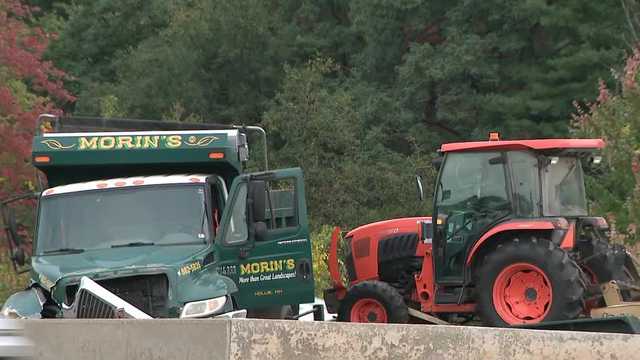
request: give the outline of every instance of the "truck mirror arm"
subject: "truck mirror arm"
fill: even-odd
[[[267,140],[266,133],[264,129],[258,126],[234,126],[235,128],[243,130],[247,130],[259,132],[262,135],[264,143],[264,159],[265,167],[264,171],[268,171],[269,167],[268,168],[268,163]]]

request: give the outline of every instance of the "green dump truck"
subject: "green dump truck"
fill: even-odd
[[[245,171],[249,155],[248,132],[261,128],[111,119],[62,118],[44,115],[38,119],[38,131],[33,142],[33,163],[48,184],[37,196],[37,212],[32,254],[29,260],[30,286],[8,298],[0,313],[6,318],[119,318],[196,318],[222,316],[284,317],[296,313],[297,304],[314,301],[314,283],[302,170],[296,168],[249,173]],[[4,202],[3,218],[15,267],[25,265],[24,242],[9,205],[15,198]]]

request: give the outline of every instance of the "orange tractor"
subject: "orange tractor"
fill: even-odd
[[[502,141],[493,133],[489,141],[451,143],[440,146],[440,157],[433,161],[439,172],[435,183],[434,216],[394,219],[361,226],[347,233],[344,239],[347,286],[343,285],[338,260],[340,230],[336,229],[330,245],[329,264],[333,287],[325,291],[325,300],[329,312],[338,314],[339,321],[405,323],[415,319],[433,323],[461,323],[479,318],[483,323],[493,326],[508,326],[567,320],[607,313],[601,310],[622,306],[624,310],[609,311],[609,315],[628,314],[638,310],[638,304],[632,302],[638,295],[640,278],[636,262],[624,247],[608,243],[608,223],[601,217],[589,217],[584,184],[584,169],[592,167],[600,161],[597,151],[606,145],[599,139],[558,139]],[[604,293],[613,286],[620,301],[612,307]]]

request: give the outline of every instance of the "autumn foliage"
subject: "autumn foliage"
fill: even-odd
[[[618,82],[615,88],[608,87],[604,82],[600,81],[598,97],[596,101],[583,105],[574,102],[577,110],[572,119],[578,137],[599,137],[604,139],[607,145],[603,152],[605,166],[588,178],[593,213],[606,216],[613,227],[615,238],[632,243],[636,242],[640,237],[638,226],[640,225],[640,88],[638,83],[640,79],[640,47],[636,47],[627,57],[624,69],[615,76]]]
[[[35,127],[35,120],[39,114],[46,113],[60,114],[60,106],[75,99],[64,87],[65,74],[50,62],[43,59],[43,55],[53,35],[46,32],[36,24],[33,14],[39,9],[27,6],[16,0],[0,0],[0,198],[14,193],[32,189],[34,172],[30,164],[31,141]]]

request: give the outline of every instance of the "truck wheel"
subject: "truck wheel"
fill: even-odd
[[[364,281],[351,287],[342,301],[338,313],[338,320],[346,322],[377,323],[407,323],[409,318],[407,307],[403,298],[395,288],[386,283],[378,281]]]
[[[521,324],[530,324],[548,321],[574,319],[583,311],[585,286],[578,265],[568,257],[568,254],[550,241],[531,237],[526,239],[515,239],[499,246],[486,256],[479,271],[476,284],[477,312],[485,324],[492,326],[505,326]]]
[[[264,308],[252,309],[247,310],[247,318],[270,319],[289,319],[294,316],[298,315],[299,311],[299,305],[286,305],[282,306],[276,306]]]

